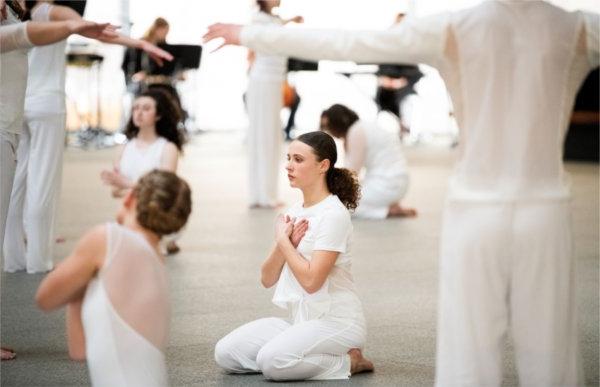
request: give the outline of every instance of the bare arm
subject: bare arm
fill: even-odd
[[[75,301],[70,302],[67,306],[66,320],[67,338],[68,349],[70,358],[74,360],[85,360],[86,358],[85,350],[86,352],[84,331],[82,322],[81,313],[83,298],[82,300],[83,294]]]
[[[284,218],[279,218],[277,223],[276,230],[277,248],[278,248],[293,274],[305,291],[311,294],[321,289],[333,267],[340,252],[334,251],[315,251],[310,261],[304,258],[296,249],[292,244],[290,238],[294,221],[285,220]]]
[[[148,42],[141,40],[128,37],[120,34],[116,34],[112,36],[101,35],[99,36],[92,36],[83,34],[84,36],[95,39],[110,44],[122,45],[127,47],[140,49],[146,52],[157,62],[161,65],[163,60],[171,61],[173,58],[171,54]],[[49,16],[51,21],[81,21],[83,20],[79,14],[71,8],[64,6],[52,5]]]
[[[267,258],[263,263],[261,267],[261,283],[265,288],[269,288],[276,284],[280,276],[285,260],[282,255],[276,244]]]
[[[40,285],[35,296],[36,302],[39,308],[45,311],[50,311],[73,301],[80,299],[89,282],[100,268],[103,262],[106,248],[106,227],[102,225],[94,228],[81,238],[73,252],[54,270],[47,275]]]
[[[161,162],[160,169],[171,172],[176,173],[178,164],[179,151],[175,145],[171,142],[167,142],[161,156]]]
[[[266,288],[272,287],[279,279],[283,266],[285,263],[285,259],[282,252],[276,243],[267,259],[263,263],[261,267],[261,283]],[[296,223],[293,227],[292,233],[289,239],[294,249],[297,249],[298,245],[304,236],[308,228],[308,220],[303,219]]]
[[[51,44],[65,39],[73,34],[79,34],[83,36],[96,38],[103,37],[111,37],[116,36],[115,27],[107,23],[100,24],[83,20],[69,20],[58,22],[30,22],[26,23],[28,37],[32,44],[37,46]]]

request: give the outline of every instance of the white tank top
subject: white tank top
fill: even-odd
[[[82,320],[84,329],[86,346],[86,357],[92,386],[142,386],[147,387],[168,385],[168,377],[164,352],[166,346],[169,327],[170,315],[167,275],[164,265],[155,251],[141,234],[116,223],[107,223],[107,241],[105,262],[95,278],[90,281],[85,294],[82,307]]]
[[[65,39],[54,44],[35,47],[30,50],[29,57],[29,72],[25,103],[25,111],[34,112],[65,113],[65,88],[66,56],[65,51],[67,43]],[[38,21],[45,22],[50,20],[50,12],[53,6],[47,3],[43,3],[35,7],[31,17],[33,21]]]
[[[142,176],[146,173],[156,168],[160,168],[161,162],[162,154],[167,141],[164,137],[160,137],[150,145],[144,149],[139,148],[139,141],[135,138],[129,141],[125,146],[119,165],[120,171],[124,176],[133,181],[137,181]]]

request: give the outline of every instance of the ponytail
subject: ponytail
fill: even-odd
[[[346,168],[337,168],[332,166],[327,172],[326,179],[328,189],[332,194],[336,195],[348,210],[353,211],[357,208],[359,200],[361,196],[360,187],[356,173]]]

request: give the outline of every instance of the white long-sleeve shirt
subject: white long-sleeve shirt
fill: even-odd
[[[579,12],[570,13],[542,1],[488,1],[467,10],[419,19],[408,19],[392,29],[377,31],[348,31],[287,29],[256,26],[243,27],[241,35],[242,44],[257,51],[314,60],[351,60],[368,63],[424,63],[436,67],[445,81],[453,101],[460,130],[460,155],[450,186],[450,197],[469,200],[512,200],[528,198],[563,198],[569,196],[569,185],[562,164],[562,145],[577,90],[589,71],[600,63],[599,37],[600,19],[598,15]]]
[[[3,53],[19,49],[30,48],[34,46],[29,39],[27,32],[27,23],[14,23],[16,24],[2,25],[0,27],[0,53]]]
[[[2,54],[0,54],[0,131],[16,134],[22,132],[22,125],[24,106],[24,102],[28,71],[27,48],[30,47],[26,29],[26,23],[21,23],[15,14],[9,9],[7,9],[7,19],[0,21],[0,46],[2,50]]]

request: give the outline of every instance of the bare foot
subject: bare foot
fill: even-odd
[[[390,206],[388,212],[388,217],[415,217],[417,216],[417,212],[414,208],[410,208],[402,207],[399,203],[395,203]]]
[[[361,350],[357,348],[352,348],[348,353],[351,359],[351,371],[350,369],[351,375],[366,372],[374,372],[374,366],[372,362],[364,357],[363,356]]]
[[[16,358],[16,353],[13,349],[5,347],[1,347],[0,349],[1,353],[1,360],[3,361],[8,360],[12,360]]]

